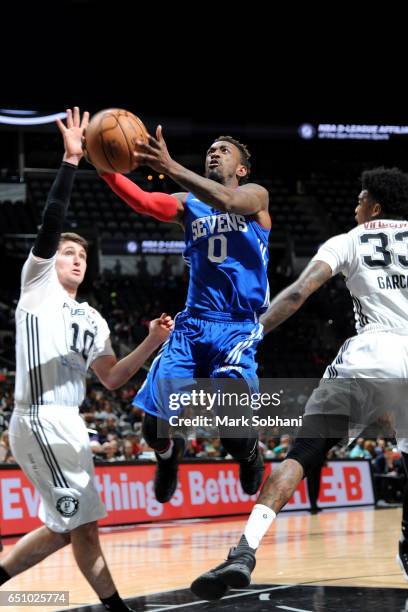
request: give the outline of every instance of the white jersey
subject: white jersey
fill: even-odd
[[[59,282],[55,266],[56,255],[51,259],[42,259],[35,257],[31,252],[23,267],[21,282],[21,293],[16,312],[16,376],[15,401],[17,406],[43,405],[78,406],[84,399],[86,388],[86,371],[95,359],[103,355],[113,355],[108,325],[98,312],[86,303],[79,303],[68,295]]]
[[[408,333],[408,222],[395,220],[376,220],[359,225],[348,233],[335,236],[322,245],[313,259],[326,262],[331,268],[333,276],[340,272],[344,275],[353,301],[357,332],[381,330],[402,330]]]

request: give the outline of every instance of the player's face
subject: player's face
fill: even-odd
[[[241,159],[239,149],[233,144],[226,141],[215,141],[207,151],[205,167],[205,176],[222,184],[226,184],[236,178],[237,180],[247,174],[247,168],[241,164]]]
[[[68,291],[76,291],[78,287],[82,282],[86,271],[87,263],[87,255],[85,249],[78,243],[71,241],[63,241],[58,250],[56,261],[56,267],[58,278],[62,286]]]
[[[358,225],[365,223],[371,220],[377,216],[377,210],[379,206],[370,196],[367,190],[362,190],[358,197],[358,204],[355,210],[355,219]]]

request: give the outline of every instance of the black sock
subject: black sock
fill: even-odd
[[[258,439],[257,441],[256,439],[255,444],[252,448],[249,455],[244,459],[242,461],[249,464],[254,463],[254,462],[257,458],[258,452]]]
[[[11,577],[7,572],[1,565],[0,567],[0,585],[4,584],[7,580],[8,581]]]
[[[103,599],[101,597],[100,599],[106,610],[113,612],[129,612],[130,608],[126,604],[119,595],[117,591],[111,596]]]
[[[236,548],[237,551],[248,551],[248,550],[255,554],[256,550],[256,549],[250,547],[246,538],[245,535],[242,535],[237,547]]]

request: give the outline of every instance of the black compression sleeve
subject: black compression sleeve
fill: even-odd
[[[66,210],[69,204],[75,173],[77,167],[75,165],[63,162],[51,187],[43,214],[43,221],[35,242],[33,249],[33,254],[38,257],[45,259],[51,259],[57,250],[65,218]]]

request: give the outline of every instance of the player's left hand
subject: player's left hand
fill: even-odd
[[[140,140],[137,141],[138,151],[134,153],[135,161],[136,159],[138,165],[146,165],[152,168],[154,170],[166,174],[172,161],[172,159],[168,151],[162,132],[162,127],[160,124],[156,129],[156,138],[149,134],[149,142],[147,144]]]
[[[157,340],[161,343],[165,341],[168,337],[174,327],[174,322],[172,318],[167,313],[163,313],[159,318],[155,319],[150,322],[149,332],[149,336],[150,336]]]
[[[85,111],[81,119],[80,111],[79,107],[74,107],[74,109],[67,109],[67,114],[66,125],[59,119],[55,120],[63,137],[65,152],[63,160],[76,165],[78,164],[83,155],[82,142],[82,138],[89,121],[89,112]]]

